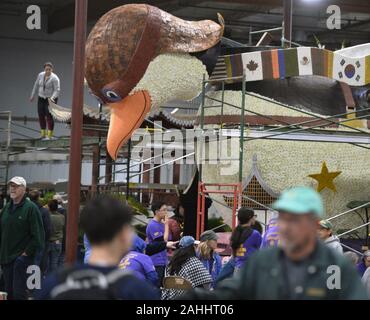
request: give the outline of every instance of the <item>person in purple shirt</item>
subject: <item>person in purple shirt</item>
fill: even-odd
[[[370,267],[370,250],[366,250],[368,251],[365,251],[363,257],[359,263],[357,265],[357,269],[362,278],[362,276],[363,276],[366,270],[366,269]]]
[[[266,230],[264,234],[262,239],[261,248],[274,247],[278,246],[279,242],[279,238],[278,225],[277,223],[278,219],[278,214],[274,213],[271,218],[266,228]]]
[[[149,244],[158,241],[166,241],[171,240],[169,236],[169,227],[168,222],[167,207],[164,202],[158,202],[151,205],[154,217],[150,222],[147,227],[146,231],[147,241]],[[167,251],[166,249],[150,256],[156,271],[158,275],[159,286],[161,286],[164,275],[165,269],[167,262]]]
[[[119,268],[125,270],[129,270],[133,272],[135,276],[142,280],[146,280],[154,286],[157,287],[158,285],[158,275],[153,264],[152,260],[149,256],[144,253],[146,245],[144,241],[138,236],[134,235],[132,247],[130,252],[122,259],[120,263]]]
[[[257,231],[252,228],[256,217],[253,210],[245,207],[241,207],[238,212],[238,226],[234,230],[231,236],[231,246],[233,251],[233,255],[235,260],[235,271],[237,273],[251,255],[260,248],[262,240],[261,234]]]

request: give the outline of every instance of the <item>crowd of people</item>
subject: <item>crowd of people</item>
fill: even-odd
[[[324,209],[320,195],[311,188],[297,187],[286,190],[272,206],[275,211],[263,233],[256,221],[257,217],[253,209],[243,207],[238,210],[237,216],[238,224],[230,235],[231,258],[224,264],[218,252],[218,235],[212,230],[205,230],[197,241],[190,235],[183,234],[184,208],[180,205],[176,208],[174,216],[170,217],[167,204],[163,202],[152,203],[153,217],[147,225],[145,235],[138,235],[132,226],[132,209],[118,200],[107,196],[99,196],[87,203],[80,214],[80,224],[84,232],[85,262],[62,268],[66,214],[58,202],[58,197],[48,202],[46,207],[39,203],[39,192],[33,190],[26,196],[26,181],[20,177],[13,177],[9,183],[11,200],[0,213],[0,259],[5,289],[9,299],[26,299],[30,293],[26,286],[27,267],[32,264],[39,265],[45,278],[40,289],[32,293],[34,299],[136,299],[140,300],[203,299],[368,299],[370,295],[370,250],[360,256],[350,250],[344,253],[339,239],[334,235],[332,222],[323,219]],[[335,268],[341,270],[336,278]],[[332,275],[332,283],[327,279]]]

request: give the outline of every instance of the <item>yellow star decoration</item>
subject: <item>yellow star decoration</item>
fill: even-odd
[[[329,172],[325,161],[322,165],[321,173],[317,174],[312,174],[308,176],[318,181],[318,185],[317,190],[319,192],[323,190],[324,188],[328,188],[335,192],[336,192],[336,188],[333,181],[340,173],[341,175],[341,171],[331,172]]]

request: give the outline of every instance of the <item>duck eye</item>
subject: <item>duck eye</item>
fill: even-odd
[[[103,92],[105,97],[111,101],[114,102],[118,101],[122,99],[119,95],[112,90],[104,90]]]

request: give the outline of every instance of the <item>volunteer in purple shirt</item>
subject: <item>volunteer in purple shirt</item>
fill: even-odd
[[[273,213],[273,214],[269,222],[263,237],[262,241],[261,248],[274,247],[278,246],[279,242],[278,218],[278,213]]]
[[[233,232],[231,238],[231,246],[233,250],[233,255],[235,259],[235,272],[238,272],[247,260],[249,256],[259,249],[261,245],[262,238],[260,233],[252,228],[256,217],[253,210],[245,207],[241,207],[238,212],[238,225]]]
[[[152,243],[158,241],[165,241],[172,240],[169,237],[169,227],[168,222],[167,207],[164,202],[160,202],[152,204],[152,209],[154,216],[152,220],[148,225],[146,230],[147,242]],[[156,271],[158,275],[159,286],[161,286],[164,275],[165,269],[167,262],[167,250],[164,250],[149,257],[151,258]]]
[[[146,243],[138,235],[134,235],[133,242],[131,250],[121,261],[119,267],[120,269],[132,271],[135,276],[140,279],[148,281],[151,284],[156,287],[158,286],[158,275],[156,271],[152,261],[150,257],[144,253],[145,251]]]

